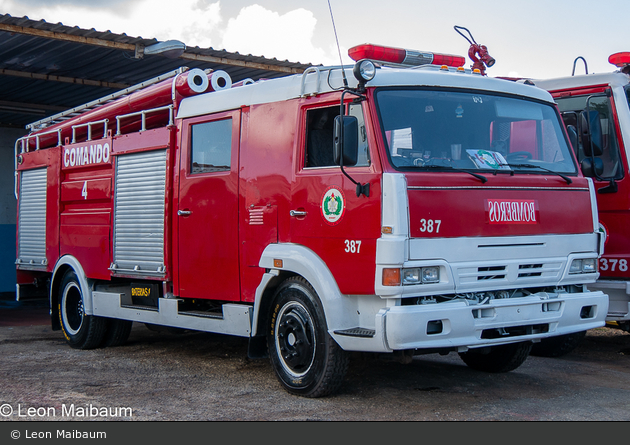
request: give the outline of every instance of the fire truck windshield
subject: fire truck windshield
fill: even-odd
[[[464,91],[416,89],[412,88],[384,88],[376,92],[376,100],[389,158],[393,166],[400,170],[455,171],[459,169],[537,173],[553,172],[576,175],[577,169],[555,108],[549,104],[501,95]]]

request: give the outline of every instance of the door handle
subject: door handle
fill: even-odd
[[[307,215],[307,213],[306,211],[296,210],[291,210],[290,212],[290,216],[295,217],[303,217]]]
[[[191,214],[192,212],[189,210],[178,210],[178,216],[187,216]]]

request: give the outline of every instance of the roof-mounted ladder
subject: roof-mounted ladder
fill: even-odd
[[[180,67],[180,68],[148,80],[136,85],[76,107],[27,125],[26,127],[30,132],[37,131],[72,118],[76,116],[113,101],[131,94],[147,87],[153,85],[166,79],[171,78],[188,70],[188,67]]]

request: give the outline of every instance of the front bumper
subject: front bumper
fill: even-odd
[[[606,321],[614,321],[621,322],[630,321],[630,281],[612,280],[598,280],[595,284],[588,284],[588,288],[593,291],[600,291],[605,292],[609,297],[609,306]]]
[[[448,303],[408,306],[398,306],[390,308],[385,315],[385,337],[388,347],[393,350],[437,348],[471,348],[525,341],[578,332],[604,326],[608,307],[608,296],[600,291],[592,292],[549,294],[544,292],[521,298],[491,300],[490,304],[472,305],[465,301],[456,301]]]
[[[461,352],[473,348],[527,341],[534,341],[554,336],[574,333],[604,326],[608,307],[608,296],[600,291],[576,293],[552,293],[540,292],[526,297],[490,300],[489,304],[474,304],[465,300],[456,300],[449,302],[414,305],[391,306],[380,309],[375,315],[375,328],[372,335],[351,336],[343,335],[343,331],[331,331],[331,334],[343,349],[356,351],[389,352],[396,350],[455,350]]]

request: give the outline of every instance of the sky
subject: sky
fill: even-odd
[[[174,39],[182,41],[187,45],[304,63],[338,65],[341,56],[343,63],[352,63],[347,54],[349,48],[364,43],[379,44],[414,50],[467,56],[469,44],[453,27],[462,26],[469,30],[477,43],[485,45],[497,63],[486,71],[489,76],[525,77],[538,79],[571,75],[576,57],[584,57],[588,67],[580,60],[575,66],[575,74],[613,72],[616,68],[607,61],[609,54],[630,50],[630,42],[623,32],[630,16],[630,0],[531,0],[518,2],[509,0],[199,0],[0,0],[0,12],[16,17],[26,16],[30,19],[117,33],[163,41]],[[339,43],[337,48],[333,19]]]

